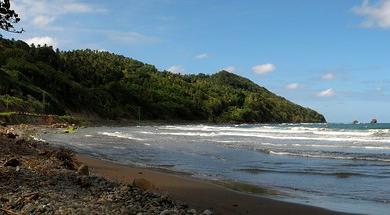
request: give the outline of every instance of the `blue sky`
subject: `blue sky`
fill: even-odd
[[[46,43],[65,50],[87,48],[105,50],[131,57],[154,65],[161,70],[184,73],[204,73],[211,74],[224,69],[243,76],[290,100],[323,113],[329,122],[350,122],[355,119],[365,122],[374,117],[390,123],[390,0],[327,0],[245,0],[241,1],[229,0],[125,0],[108,1],[93,0],[13,0],[14,8],[20,13],[22,20],[18,25],[27,31],[20,35],[5,33],[4,37],[22,39],[30,43]]]

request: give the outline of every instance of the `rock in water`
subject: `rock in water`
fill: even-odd
[[[354,124],[359,124],[359,121],[358,120],[354,120],[353,123]]]
[[[81,175],[89,176],[89,170],[88,166],[87,166],[83,164],[78,168],[77,173]]]
[[[372,119],[371,122],[371,124],[376,124],[378,122],[377,119]]]
[[[149,181],[143,178],[135,178],[133,182],[133,186],[135,186],[143,190],[150,190],[154,188],[153,184]]]
[[[8,160],[4,163],[4,166],[8,166],[15,167],[20,166],[20,161],[15,158],[12,158]]]

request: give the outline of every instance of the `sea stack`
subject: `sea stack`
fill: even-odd
[[[376,124],[377,122],[377,118],[376,120],[375,118],[371,120],[371,124]]]

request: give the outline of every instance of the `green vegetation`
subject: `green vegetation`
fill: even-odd
[[[19,22],[20,20],[19,15],[13,10],[11,8],[10,0],[0,0],[0,29],[3,30],[16,33],[20,33],[24,31],[23,29],[21,30],[16,30],[13,25]]]
[[[77,130],[77,128],[73,126],[70,126],[64,130],[64,133],[68,133],[71,134],[76,132]]]
[[[69,114],[88,115],[111,119],[132,119],[136,121],[139,117],[143,120],[197,120],[213,122],[262,123],[295,122],[325,122],[324,117],[313,110],[299,106],[259,86],[247,79],[224,71],[211,75],[200,74],[196,75],[183,75],[175,74],[165,71],[160,72],[154,66],[132,59],[106,52],[101,52],[90,50],[80,50],[64,52],[55,51],[50,47],[31,47],[21,41],[0,39],[0,96],[0,111],[18,111],[62,115]]]
[[[16,113],[14,112],[0,112],[0,116],[11,116],[12,115]]]

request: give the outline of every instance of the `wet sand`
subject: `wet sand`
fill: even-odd
[[[344,214],[320,208],[275,200],[235,191],[216,184],[189,176],[172,173],[153,169],[136,167],[118,164],[111,162],[97,159],[84,155],[78,154],[77,158],[79,161],[88,165],[93,174],[104,177],[108,179],[124,183],[131,183],[136,179],[145,179],[151,182],[154,186],[153,190],[159,193],[167,194],[175,200],[184,202],[190,206],[199,210],[212,209],[215,214],[251,214],[255,215],[264,214],[303,214]]]

